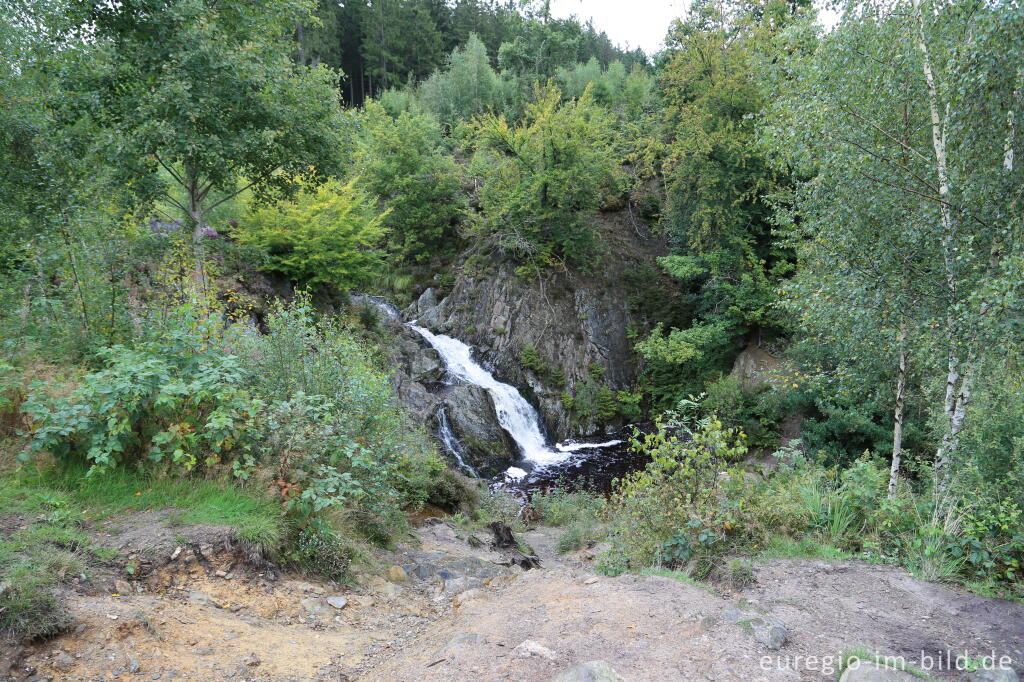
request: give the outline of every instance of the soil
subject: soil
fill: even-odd
[[[348,586],[281,575],[267,564],[254,563],[221,529],[202,527],[168,529],[160,515],[148,512],[95,530],[98,540],[126,555],[149,556],[146,572],[121,576],[109,585],[64,595],[75,624],[61,637],[19,648],[9,646],[0,657],[0,679],[99,680],[113,679],[168,680],[543,680],[576,663],[604,659],[626,680],[835,680],[836,657],[843,651],[864,646],[927,668],[940,679],[960,679],[962,674],[948,669],[945,652],[1007,656],[1018,671],[1024,670],[1024,605],[977,596],[919,580],[897,568],[863,563],[778,560],[754,562],[752,582],[744,587],[705,589],[659,575],[603,577],[592,568],[599,547],[562,557],[553,551],[560,530],[543,527],[518,536],[540,556],[541,568],[524,571],[487,545],[486,531],[471,536],[436,519],[426,519],[409,545],[378,555],[379,565]],[[753,636],[758,618],[782,621],[787,637],[780,649],[770,650]]]

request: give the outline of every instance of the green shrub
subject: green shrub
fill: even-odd
[[[356,550],[346,542],[338,532],[322,521],[316,521],[296,530],[285,555],[288,560],[308,573],[339,582],[345,582],[351,579],[351,565],[357,554]]]
[[[714,417],[701,421],[693,431],[676,421],[666,423],[659,421],[652,433],[635,435],[632,446],[652,458],[644,470],[627,475],[618,481],[609,502],[611,553],[618,566],[641,569],[664,557],[665,543],[672,540],[672,546],[692,554],[696,548],[718,550],[718,536],[724,536],[730,518],[729,509],[719,506],[719,472],[746,452],[742,434],[724,427]]]
[[[224,461],[240,464],[252,445],[250,428],[263,403],[254,399],[244,386],[245,371],[239,358],[207,344],[204,338],[185,328],[170,328],[161,341],[146,341],[133,348],[117,345],[98,352],[103,368],[85,375],[69,396],[59,396],[37,384],[21,408],[33,420],[30,452],[48,452],[64,463],[85,461],[95,470],[145,461],[164,462],[185,472]]]
[[[533,344],[526,344],[520,352],[519,357],[520,363],[523,367],[532,371],[541,376],[546,375],[549,369],[547,363],[540,357],[536,348]]]
[[[556,489],[546,493],[534,495],[531,501],[533,507],[542,523],[554,526],[563,526],[584,519],[597,519],[601,513],[603,506],[603,498],[593,493],[585,491],[568,491],[561,489]]]
[[[234,233],[240,243],[258,248],[267,254],[266,267],[305,284],[332,286],[342,290],[367,284],[375,278],[382,266],[382,253],[378,247],[384,236],[382,221],[387,215],[378,213],[375,202],[353,182],[343,185],[336,181],[329,181],[317,187],[307,187],[291,202],[270,206],[254,206]]]

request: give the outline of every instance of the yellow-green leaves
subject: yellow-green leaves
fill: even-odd
[[[362,285],[374,277],[381,264],[381,253],[378,248],[384,234],[381,224],[386,213],[379,213],[373,200],[352,181],[344,185],[336,180],[317,187],[305,187],[293,201],[271,206],[260,206],[252,209],[241,225],[237,235],[240,242],[256,246],[268,253],[268,267],[303,283],[331,285],[343,289]]]

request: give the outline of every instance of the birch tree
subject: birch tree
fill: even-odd
[[[979,356],[1005,335],[1013,290],[1018,286],[1006,269],[1021,249],[1020,228],[1021,175],[1011,161],[1020,136],[1013,123],[1020,96],[1016,81],[1024,55],[1016,42],[1023,29],[1021,9],[1012,3],[951,3],[929,0],[847,4],[843,22],[823,40],[812,59],[790,65],[794,72],[789,94],[775,107],[767,140],[801,179],[789,208],[788,235],[803,261],[794,303],[814,311],[815,303],[806,297],[842,290],[835,300],[838,314],[853,317],[875,309],[895,333],[888,336],[891,357],[901,359],[894,364],[894,459],[899,457],[902,344],[915,345],[936,380],[935,415],[940,415],[934,466],[937,492],[944,493],[962,432],[967,427]]]

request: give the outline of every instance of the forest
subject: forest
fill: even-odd
[[[841,0],[837,25],[826,29],[808,0],[696,0],[668,27],[658,53],[622,49],[591,23],[555,18],[541,0],[123,0],[0,0],[0,621],[0,636],[18,641],[62,633],[70,623],[59,592],[72,578],[112,559],[90,545],[87,520],[171,507],[185,523],[226,523],[252,550],[289,569],[344,582],[376,547],[390,547],[408,532],[410,514],[429,504],[477,528],[493,520],[523,525],[522,501],[458,472],[435,429],[395,394],[399,333],[366,298],[372,294],[401,308],[482,286],[535,287],[544,297],[610,295],[628,302],[616,331],[629,343],[621,374],[589,357],[570,367],[550,347],[521,342],[503,325],[441,329],[478,346],[493,342],[506,375],[542,412],[558,411],[558,438],[625,432],[644,463],[602,491],[573,486],[533,494],[534,513],[564,527],[564,551],[606,542],[598,567],[608,576],[660,566],[699,580],[742,569],[750,556],[855,557],[1004,599],[1024,600],[1024,161],[1024,6],[1013,0]],[[770,359],[753,379],[734,369],[755,351]],[[2,521],[11,514],[41,520],[19,529]]]

